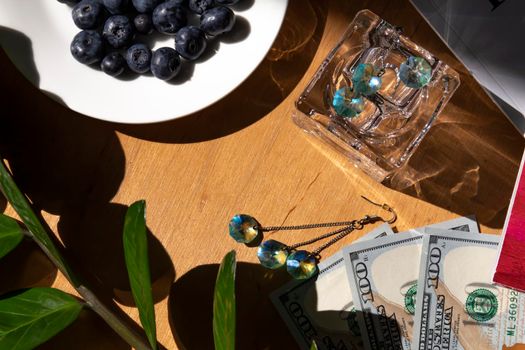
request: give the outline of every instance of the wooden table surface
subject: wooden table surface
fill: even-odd
[[[282,31],[263,63],[241,86],[216,104],[185,118],[155,125],[130,126],[101,122],[72,112],[40,92],[22,77],[2,52],[0,153],[6,158],[20,187],[26,192],[64,246],[65,254],[89,281],[97,285],[97,293],[116,302],[132,320],[138,321],[125,271],[121,241],[122,224],[126,206],[138,199],[146,199],[159,342],[167,349],[212,349],[211,313],[213,284],[220,260],[229,250],[236,249],[239,262],[237,284],[238,310],[238,349],[296,349],[296,345],[268,299],[268,294],[289,278],[285,273],[265,270],[256,263],[255,250],[235,243],[227,234],[227,224],[233,213],[251,213],[264,224],[276,225],[353,219],[378,210],[358,197],[363,195],[396,208],[399,218],[395,225],[397,231],[475,213],[484,232],[500,233],[525,142],[485,93],[407,1],[369,0],[291,0]],[[392,23],[403,27],[405,33],[461,73],[461,86],[406,168],[386,186],[378,184],[302,132],[291,122],[295,99],[357,11],[367,7]],[[26,242],[0,262],[0,292],[31,286],[51,286],[75,293],[35,245]],[[74,325],[38,349],[130,349],[97,315],[85,310]],[[294,242],[294,233],[275,233],[279,241]],[[352,237],[326,251],[325,257],[352,241]],[[304,233],[304,237],[312,237],[316,233]],[[1,199],[0,209],[7,207]]]

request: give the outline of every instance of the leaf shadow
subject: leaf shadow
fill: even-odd
[[[0,260],[0,295],[24,288],[35,287],[48,287],[52,285],[56,278],[58,270],[35,242],[29,239],[24,239],[17,247]]]
[[[122,232],[127,206],[119,204],[87,201],[70,207],[70,211],[62,215],[58,225],[58,232],[66,248],[66,253],[68,257],[82,273],[93,285],[96,291],[127,306],[135,306],[131,291],[125,263],[122,238]],[[153,296],[155,304],[168,296],[170,287],[175,278],[175,270],[170,257],[159,240],[148,229],[147,233]]]
[[[127,350],[132,348],[122,339],[95,313],[89,309],[84,308],[77,319],[73,323],[51,339],[35,349],[40,350],[73,349],[80,350],[104,349],[123,350]]]
[[[126,162],[122,147],[112,124],[85,117],[68,109],[60,97],[37,89],[14,66],[4,51],[0,49],[0,63],[4,68],[0,82],[0,101],[5,111],[0,116],[0,153],[8,162],[15,181],[30,199],[37,214],[44,211],[60,217],[71,229],[68,233],[70,239],[82,224],[83,210],[93,210],[86,207],[87,203],[96,204],[102,212],[109,207],[109,212],[124,217],[122,204],[113,206],[110,202],[117,192],[124,176]],[[9,290],[36,285],[52,286],[57,271],[33,242],[25,255],[15,250],[0,262],[1,278],[7,280],[0,286],[5,290]],[[86,349],[101,348],[106,344],[115,349],[130,349],[98,316],[86,315],[72,326],[73,332],[67,331],[56,340],[51,340],[48,348],[59,349],[81,348],[84,344]],[[108,293],[98,295],[108,307],[131,327],[139,331],[139,326],[116,305],[112,288],[115,284],[111,282],[100,289]],[[89,284],[93,284],[95,293],[102,281],[95,278],[96,274],[77,268],[77,261],[66,245],[63,253],[80,275],[85,275]],[[168,289],[174,277],[174,269],[168,265],[165,283],[167,287],[162,287],[161,281],[157,286],[156,300],[162,299],[163,289]],[[90,232],[82,231],[87,236],[80,239],[87,241],[95,255],[88,258],[88,263],[98,256],[94,244],[104,245],[104,237],[99,235],[99,242],[89,241],[94,235]],[[111,256],[106,249],[105,264],[96,265],[103,268],[111,267],[119,255]],[[108,223],[94,219],[91,225],[95,233]],[[125,304],[131,304],[127,300],[125,284],[120,299]],[[33,61],[32,51],[27,48],[24,59]],[[118,275],[114,280],[119,282],[123,280],[122,270],[117,270]],[[112,279],[103,274],[105,283]],[[50,267],[51,273],[47,270],[39,271],[45,267]],[[31,43],[28,39],[25,43],[29,48]],[[105,219],[115,220],[106,214]],[[0,195],[0,204],[4,202]],[[153,241],[153,247],[159,246]]]
[[[269,299],[268,294],[289,279],[287,274],[279,272],[270,271],[258,265],[240,262],[237,264],[236,278],[237,317],[236,349],[293,349],[297,347]],[[212,325],[213,309],[213,297],[215,281],[219,268],[218,264],[197,266],[179,278],[172,286],[168,302],[168,312],[171,329],[178,347],[182,349],[214,349]]]
[[[304,347],[298,345],[270,299],[270,294],[290,281],[291,277],[284,271],[269,270],[257,264],[240,262],[237,266],[236,285],[237,318],[236,349],[245,350],[262,350],[299,349]],[[191,349],[214,350],[212,326],[214,284],[219,264],[198,266],[179,278],[174,284],[171,291],[168,306],[170,326],[178,347],[182,349]],[[346,348],[341,339],[346,339],[350,331],[355,338],[360,339],[356,318],[362,316],[355,312],[346,312],[348,304],[344,310],[317,310],[318,296],[315,288],[308,293],[307,304],[296,304],[294,297],[283,297],[279,299],[285,309],[290,310],[290,316],[298,322],[298,336],[308,344],[315,340],[320,347],[333,349]],[[378,315],[361,314],[372,322],[380,322]],[[320,336],[319,330],[332,336]],[[400,324],[392,324],[392,329],[399,328]],[[380,321],[393,322],[389,319]],[[344,322],[343,330],[340,322]]]
[[[7,207],[7,201],[4,196],[0,194],[0,213],[6,212],[5,211]]]

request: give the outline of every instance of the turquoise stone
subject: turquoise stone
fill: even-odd
[[[407,86],[411,88],[417,89],[426,86],[430,82],[432,74],[432,69],[430,65],[424,58],[420,57],[410,56],[405,62],[401,64],[398,75],[400,80]]]
[[[307,279],[315,275],[318,271],[317,266],[317,262],[315,258],[311,256],[309,252],[302,250],[296,251],[290,254],[286,262],[287,268],[288,273],[296,279]]]
[[[336,113],[340,116],[347,118],[352,118],[357,116],[364,110],[365,106],[365,102],[363,98],[355,95],[350,87],[343,87],[336,91],[332,101],[332,105]]]
[[[259,224],[254,218],[248,215],[240,214],[234,216],[231,220],[229,224],[229,233],[232,238],[238,242],[243,243],[250,243],[257,237],[259,233],[258,228]]]
[[[354,92],[367,96],[373,95],[378,91],[381,86],[382,82],[381,78],[378,75],[379,71],[374,65],[366,63],[361,63],[355,68],[351,79]]]
[[[287,246],[280,242],[273,240],[267,240],[260,245],[257,252],[257,255],[261,264],[265,267],[271,269],[276,269],[281,267],[285,265],[288,255]]]

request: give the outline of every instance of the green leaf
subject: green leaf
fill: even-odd
[[[17,221],[7,216],[0,214],[0,258],[4,257],[8,253],[13,249],[21,242],[23,238],[23,234],[22,230]]]
[[[53,242],[42,224],[33,211],[26,197],[21,192],[16,185],[2,160],[0,158],[0,190],[17,213],[33,237],[36,242],[48,255],[65,276],[72,282],[74,286],[78,286],[78,282],[70,270],[62,256]]]
[[[13,296],[0,299],[0,349],[19,350],[30,350],[45,342],[61,331],[73,322],[78,316],[83,306],[73,297],[59,290],[51,288],[33,288],[20,292]]]
[[[317,345],[315,341],[312,341],[311,347],[310,350],[318,350],[318,349]]]
[[[236,267],[236,258],[235,251],[230,251],[223,259],[217,277],[215,286],[213,310],[213,329],[215,348],[217,350],[233,350],[235,347],[236,321],[235,279]]]
[[[157,349],[155,313],[153,302],[148,253],[147,235],[145,217],[145,201],[141,200],[136,202],[129,207],[127,211],[124,224],[123,237],[124,252],[126,265],[132,293],[135,303],[138,307],[140,320],[150,343],[153,349]]]

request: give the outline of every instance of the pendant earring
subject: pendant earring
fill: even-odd
[[[381,76],[384,72],[383,70],[369,63],[361,63],[356,66],[352,74],[351,83],[352,81],[352,87],[344,87],[337,90],[334,94],[332,101],[332,106],[337,114],[344,118],[353,118],[358,116],[365,108],[365,100],[364,96],[371,96],[375,95],[382,85],[382,80]]]
[[[355,68],[351,78],[353,91],[358,94],[366,96],[370,96],[375,94],[380,88],[382,84],[381,74],[381,70],[375,66],[371,64],[367,63],[361,63]]]
[[[378,206],[391,213],[392,217],[387,220],[377,215],[367,215],[358,220],[312,224],[287,226],[262,227],[256,219],[249,215],[244,214],[236,215],[231,219],[229,226],[230,235],[238,242],[248,244],[258,239],[262,239],[263,232],[278,231],[303,230],[322,228],[325,227],[342,227],[308,240],[291,245],[287,245],[278,241],[272,239],[262,242],[257,249],[257,256],[262,266],[271,269],[277,269],[286,265],[287,272],[296,279],[306,279],[315,275],[318,271],[317,265],[321,257],[320,253],[324,250],[337,242],[356,230],[361,230],[365,225],[379,221],[393,223],[397,218],[395,211],[391,207],[386,204],[380,204],[373,202],[362,196],[366,200],[372,204]],[[332,238],[311,252],[304,250],[298,250],[296,249],[319,241],[328,238]]]
[[[354,93],[351,87],[343,87],[335,92],[332,102],[332,106],[338,115],[344,118],[353,118],[360,114],[364,110],[365,106],[365,102],[364,98]]]
[[[258,227],[259,227],[259,223],[252,217],[248,215],[244,214],[237,214],[230,220],[229,227],[229,233],[232,238],[239,243],[243,243],[248,244],[252,242],[258,238],[260,234]]]
[[[400,65],[398,76],[401,81],[408,87],[412,88],[417,89],[421,88],[425,86],[430,82],[432,75],[432,68],[428,62],[422,57],[410,56],[405,62]]]

